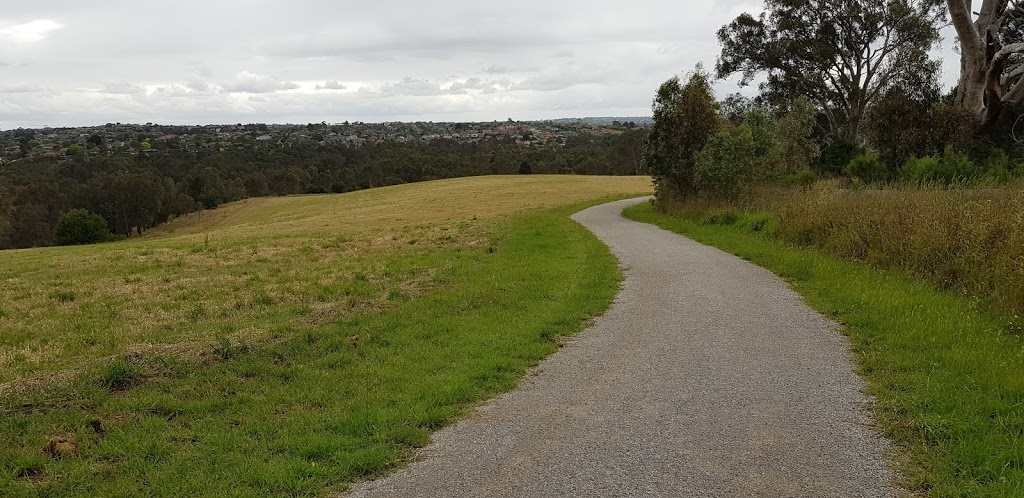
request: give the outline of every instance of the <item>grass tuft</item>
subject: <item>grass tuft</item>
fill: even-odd
[[[122,391],[132,386],[138,379],[140,373],[140,369],[138,365],[122,358],[113,361],[102,368],[99,379],[99,386],[110,391]]]
[[[74,302],[76,298],[76,294],[74,292],[65,290],[60,290],[58,291],[54,291],[49,294],[50,299],[62,303],[69,303]]]

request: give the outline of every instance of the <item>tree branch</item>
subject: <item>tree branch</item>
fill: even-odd
[[[964,51],[974,51],[981,47],[983,43],[981,36],[971,16],[970,5],[970,0],[947,0],[947,5],[952,23],[957,33]]]

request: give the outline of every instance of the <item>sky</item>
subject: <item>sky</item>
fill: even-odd
[[[169,3],[105,0],[98,2],[50,0],[43,2],[8,2],[0,12],[0,128],[98,125],[110,122],[177,124],[433,121],[529,120],[566,117],[650,115],[650,101],[658,85],[673,75],[685,73],[701,62],[712,69],[718,52],[715,31],[742,12],[759,12],[762,2],[737,0],[631,1],[580,0],[493,2],[483,1],[179,0]],[[945,58],[944,85],[954,85],[958,63],[948,30],[941,56]],[[715,90],[724,95],[739,90],[734,81],[719,82]]]

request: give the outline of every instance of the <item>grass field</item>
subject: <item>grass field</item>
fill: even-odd
[[[576,332],[612,301],[619,279],[614,258],[591,234],[568,219],[570,213],[599,201],[650,192],[649,178],[558,177],[485,177],[408,185],[341,195],[252,199],[170,223],[142,239],[96,246],[3,252],[0,285],[0,496],[316,496],[340,489],[353,480],[385,470],[429,439],[429,434],[481,400],[512,387],[528,367],[557,348],[558,337]]]
[[[903,474],[903,484],[915,494],[939,497],[999,497],[1024,496],[1024,340],[1012,323],[1012,317],[992,312],[974,300],[956,292],[938,290],[929,279],[874,268],[865,263],[845,261],[815,249],[795,247],[761,234],[772,221],[767,215],[734,213],[729,220],[710,224],[686,215],[657,214],[648,203],[626,210],[629,218],[652,223],[738,255],[785,277],[808,301],[811,306],[843,323],[852,343],[862,376],[868,381],[868,392],[878,401],[872,406],[884,434],[896,442],[898,467]]]

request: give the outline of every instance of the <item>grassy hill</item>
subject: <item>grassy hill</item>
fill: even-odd
[[[525,369],[557,347],[557,337],[577,331],[611,302],[618,278],[614,259],[594,237],[567,218],[570,213],[600,200],[648,193],[648,178],[538,177],[484,177],[424,183],[345,194],[251,199],[175,221],[139,239],[102,245],[2,252],[0,297],[0,496],[318,495],[391,466],[411,448],[426,443],[430,433],[482,399],[512,386]]]

